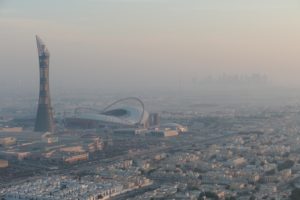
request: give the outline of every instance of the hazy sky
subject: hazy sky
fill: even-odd
[[[179,79],[197,78],[209,75],[217,75],[225,73],[263,73],[277,81],[300,85],[300,0],[163,0],[25,0],[0,0],[0,88],[7,88],[11,87],[17,89],[38,87],[38,66],[36,45],[34,35],[38,34],[45,42],[50,52],[51,89],[56,88],[89,87],[96,88],[125,88],[131,86],[152,87],[160,85],[169,86],[177,83]]]

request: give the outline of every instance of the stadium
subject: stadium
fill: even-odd
[[[70,116],[65,117],[65,128],[81,128],[85,129],[104,128],[108,127],[111,128],[119,128],[142,127],[147,127],[148,124],[149,114],[145,109],[144,104],[139,98],[133,97],[129,97],[127,98],[121,99],[111,104],[105,108],[101,110],[99,110],[92,108],[78,107],[80,108],[75,109],[74,113]]]

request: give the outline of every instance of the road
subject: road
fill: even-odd
[[[227,138],[237,135],[238,133],[229,134],[196,141],[192,140],[193,141],[183,141],[184,144],[179,143],[179,144],[169,146],[165,146],[151,149],[142,150],[136,153],[127,153],[109,158],[98,160],[99,159],[90,160],[86,162],[82,162],[66,167],[53,170],[50,170],[46,167],[39,165],[38,166],[31,164],[25,163],[21,165],[24,167],[32,167],[41,170],[39,176],[46,176],[63,174],[65,175],[72,174],[76,174],[85,171],[94,171],[96,167],[100,166],[102,167],[106,167],[112,164],[121,160],[132,159],[137,158],[142,156],[152,158],[156,155],[160,153],[165,153],[177,151],[184,151],[193,149],[198,150],[207,146],[207,145],[219,143],[223,141]],[[3,188],[4,186],[12,184],[20,183],[23,181],[18,179],[19,180],[8,181],[10,182],[0,184]],[[26,177],[22,180],[28,180]],[[199,144],[195,146],[192,144]],[[33,178],[35,177],[30,177]]]

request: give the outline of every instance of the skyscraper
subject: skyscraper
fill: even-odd
[[[39,58],[40,80],[39,100],[38,105],[37,114],[35,124],[35,129],[33,129],[37,132],[53,132],[54,128],[53,116],[50,98],[49,81],[49,59],[50,55],[48,50],[42,40],[37,36],[36,35],[38,54]]]

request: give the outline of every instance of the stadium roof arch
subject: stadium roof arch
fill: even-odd
[[[82,107],[76,108],[73,116],[66,118],[67,121],[82,123],[84,122],[88,123],[92,122],[98,124],[108,125],[131,126],[145,126],[148,121],[149,113],[145,109],[144,103],[138,98],[134,97],[128,97],[114,102],[108,106],[101,110],[96,109],[92,108]],[[123,105],[123,103],[127,101],[132,101],[136,102],[140,106]]]

